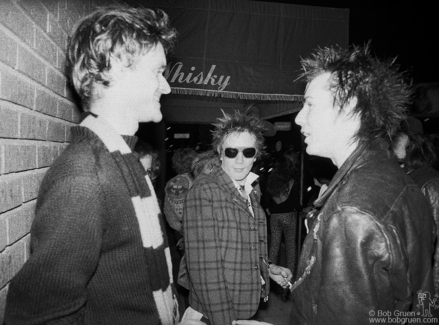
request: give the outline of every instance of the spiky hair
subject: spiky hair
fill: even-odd
[[[257,157],[264,153],[264,138],[262,134],[264,130],[264,126],[260,119],[253,115],[246,115],[238,110],[234,110],[234,115],[232,116],[222,111],[224,116],[222,118],[218,118],[218,123],[213,124],[215,128],[212,132],[213,140],[212,146],[216,151],[221,152],[222,146],[226,137],[232,133],[237,133],[248,132],[256,137],[256,141]]]
[[[361,121],[361,126],[354,138],[356,140],[369,142],[375,139],[383,139],[390,140],[395,133],[400,123],[405,117],[411,94],[410,85],[406,82],[404,73],[398,71],[399,67],[395,63],[395,59],[389,60],[380,60],[370,55],[370,42],[362,47],[353,45],[350,49],[344,49],[340,47],[320,48],[310,57],[301,61],[303,72],[300,77],[309,82],[319,75],[327,72],[331,73],[331,77],[329,87],[334,96],[334,101],[341,109],[354,98],[358,99],[357,104],[352,114],[359,114]]]

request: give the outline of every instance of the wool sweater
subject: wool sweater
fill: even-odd
[[[41,185],[31,232],[31,256],[10,283],[5,314],[6,324],[106,324],[137,324],[159,325],[160,321],[152,292],[157,289],[148,279],[158,270],[167,269],[165,258],[159,260],[157,265],[148,265],[138,223],[131,200],[127,182],[122,176],[119,168],[102,142],[94,133],[84,127],[73,127],[71,143],[55,162],[46,175]],[[133,181],[144,176],[145,172],[140,163],[136,154],[132,153],[126,158],[133,167]],[[132,149],[136,141],[136,137],[123,137]],[[156,286],[166,287],[170,284],[157,281]]]

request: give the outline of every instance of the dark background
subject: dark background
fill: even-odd
[[[405,71],[408,81],[414,83],[439,82],[439,57],[437,47],[439,36],[439,15],[432,2],[406,2],[386,1],[374,2],[368,1],[316,0],[274,1],[266,0],[262,2],[270,2],[349,9],[349,44],[363,45],[370,40],[372,52],[380,58],[394,58],[401,71]],[[161,160],[164,179],[158,181],[163,187],[164,181],[176,175],[171,166],[170,161],[174,149],[188,147],[196,148],[199,152],[206,150],[211,142],[210,131],[213,127],[209,124],[170,124],[163,120],[160,124],[148,123],[148,127],[141,128],[140,136],[145,138],[158,150],[165,153]],[[275,136],[266,138],[267,152],[271,154],[265,164],[265,172],[269,169],[277,154],[281,154],[286,148],[293,147],[297,151],[303,151],[302,142],[299,128],[294,123],[295,113],[268,120],[272,123],[279,121],[284,122],[291,122],[291,131],[278,131]],[[423,123],[429,133],[437,132],[438,126],[438,119],[426,119]],[[174,133],[190,133],[190,139],[182,140],[174,138]],[[281,152],[276,152],[276,146],[279,142],[282,146]],[[167,139],[164,145],[159,139],[163,137]],[[158,195],[162,194],[159,186]],[[311,158],[305,154],[307,160]]]
[[[439,82],[439,57],[438,53],[439,31],[439,14],[433,1],[370,1],[316,0],[280,0],[274,1],[266,0],[262,2],[273,2],[349,9],[349,44],[362,45],[371,40],[373,53],[382,58],[396,58],[396,62],[414,83],[433,82]]]

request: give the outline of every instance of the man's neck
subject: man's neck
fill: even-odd
[[[358,141],[352,142],[354,141],[351,142],[346,144],[343,148],[343,149],[338,151],[336,155],[332,158],[331,159],[334,165],[338,168],[340,168],[343,164],[351,155],[359,145]]]
[[[139,127],[138,122],[131,118],[119,107],[115,107],[111,105],[106,106],[97,104],[98,105],[93,105],[90,109],[91,113],[96,114],[100,118],[104,119],[116,132],[122,135],[126,135],[133,136],[137,131]]]

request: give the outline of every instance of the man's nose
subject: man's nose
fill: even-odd
[[[306,109],[302,108],[297,115],[295,119],[295,123],[300,126],[303,126],[304,116],[305,115],[304,110]]]
[[[161,80],[160,89],[163,94],[169,94],[171,92],[171,88],[169,84],[164,76],[162,76]]]
[[[243,153],[242,151],[239,151],[236,157],[235,161],[238,163],[242,163],[244,162],[244,158]]]

